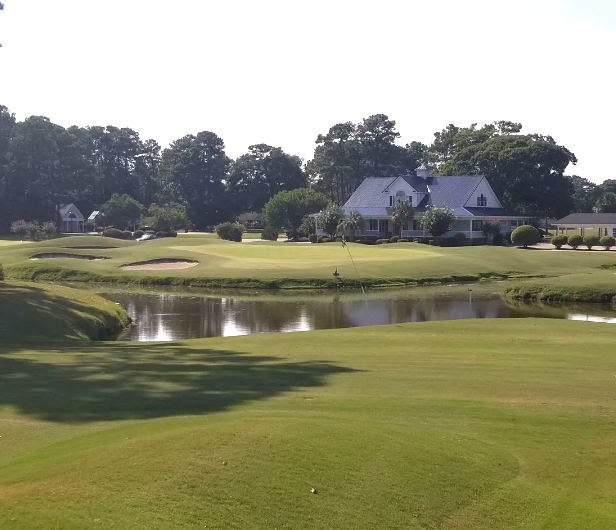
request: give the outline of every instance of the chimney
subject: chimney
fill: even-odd
[[[426,180],[430,177],[430,171],[422,164],[416,171],[416,176]]]

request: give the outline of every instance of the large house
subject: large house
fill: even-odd
[[[73,203],[60,206],[59,212],[61,220],[61,233],[79,233],[84,232],[84,224],[85,220],[84,217],[78,209]]]
[[[404,175],[396,177],[367,177],[343,206],[345,213],[357,211],[365,218],[365,228],[361,235],[365,236],[388,237],[401,234],[399,228],[391,221],[390,208],[396,201],[406,200],[414,207],[415,215],[411,225],[403,225],[402,236],[406,238],[429,236],[421,227],[420,219],[429,207],[447,207],[453,210],[456,220],[452,231],[444,235],[451,236],[458,232],[462,232],[470,239],[484,239],[482,228],[484,222],[497,219],[502,225],[502,232],[508,232],[523,224],[527,224],[530,219],[527,215],[506,211],[485,177],[481,175],[432,177],[427,169],[421,168],[416,171],[416,175]]]

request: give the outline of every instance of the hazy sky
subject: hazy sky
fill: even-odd
[[[433,133],[451,123],[462,126],[502,119],[522,122],[524,132],[549,134],[576,154],[580,163],[569,171],[598,182],[616,175],[606,173],[606,159],[614,153],[613,127],[616,122],[616,0],[383,0],[371,1],[321,0],[250,1],[220,0],[6,0],[0,21],[0,101],[21,119],[39,113],[62,125],[112,125],[136,129],[144,139],[153,137],[165,146],[174,139],[203,130],[213,131],[225,140],[228,155],[236,157],[254,143],[268,143],[309,160],[317,135],[336,123],[384,113],[396,121],[404,143],[416,140],[430,143]]]

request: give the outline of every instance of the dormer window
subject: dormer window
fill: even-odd
[[[486,207],[487,205],[487,197],[485,197],[482,193],[481,195],[477,197],[477,206],[480,207]]]

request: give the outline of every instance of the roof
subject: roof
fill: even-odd
[[[96,210],[92,212],[88,218],[89,221],[92,221],[96,219],[96,218],[100,213],[101,212]]]
[[[616,213],[573,213],[555,222],[554,225],[565,225],[569,226],[576,225],[590,225],[594,226],[599,225],[616,225]]]
[[[430,206],[446,207],[451,208],[457,217],[491,216],[516,217],[529,217],[515,212],[508,212],[502,208],[488,208],[464,207],[464,205],[483,179],[483,175],[473,175],[469,176],[459,176],[429,177],[425,179],[413,176],[401,176],[418,192],[427,194],[415,209],[415,213],[424,213]],[[364,217],[375,216],[389,216],[389,195],[384,192],[398,177],[367,177],[344,205],[342,209],[357,211]]]
[[[60,216],[64,219],[68,216],[71,211],[71,210],[76,214],[78,218],[82,219],[84,218],[80,211],[78,209],[73,203],[68,203],[70,204],[61,205],[59,209]]]

